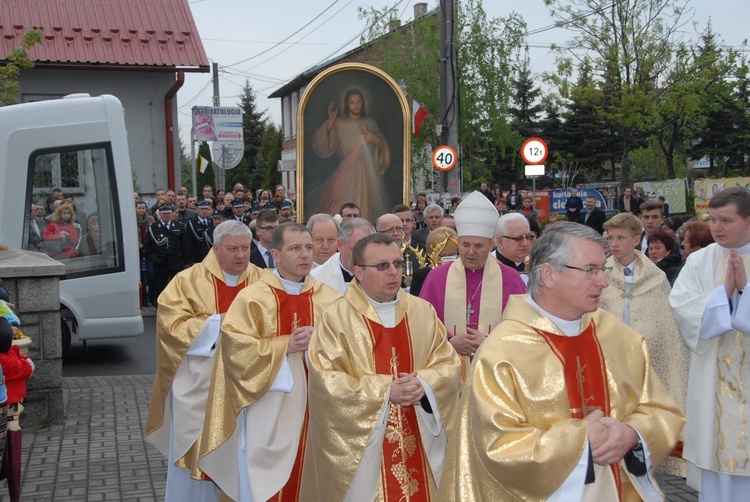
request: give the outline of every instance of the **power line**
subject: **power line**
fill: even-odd
[[[254,59],[272,50],[288,40],[300,32],[320,17],[337,3],[341,0],[334,0],[329,6],[307,23],[296,31],[284,39],[280,42],[265,50],[255,55],[243,60],[226,66],[227,67],[232,67],[246,62]]]

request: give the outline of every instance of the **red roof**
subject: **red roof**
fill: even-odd
[[[188,71],[208,71],[208,60],[191,13],[187,0],[1,0],[0,5],[0,57],[4,57],[19,45],[21,39],[27,31],[36,28],[42,28],[43,41],[30,49],[29,54],[38,66],[76,66],[87,65],[163,69],[182,68]]]

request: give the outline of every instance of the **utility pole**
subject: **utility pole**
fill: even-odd
[[[457,153],[458,158],[456,166],[450,171],[441,173],[441,192],[446,192],[457,195],[461,189],[459,181],[461,165],[461,153],[458,143],[458,124],[459,112],[458,108],[457,83],[458,74],[456,48],[457,44],[456,36],[457,28],[455,0],[440,0],[440,63],[439,67],[440,81],[440,121],[437,132],[441,145],[451,146]]]
[[[213,82],[213,107],[220,107],[219,81],[218,68],[218,62],[212,62]],[[216,174],[216,180],[217,190],[225,190],[225,170],[217,165],[215,161],[214,163]],[[226,157],[222,156],[222,160]]]

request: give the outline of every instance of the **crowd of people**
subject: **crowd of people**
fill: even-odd
[[[150,299],[157,304],[157,371],[145,435],[168,459],[166,500],[392,500],[661,500],[664,474],[684,476],[705,500],[738,500],[748,488],[746,383],[750,306],[742,297],[750,264],[750,191],[728,188],[710,200],[708,221],[666,217],[663,201],[624,194],[619,213],[608,220],[593,199],[572,201],[564,220],[541,225],[514,185],[506,197],[498,197],[485,186],[444,208],[420,194],[412,206],[398,205],[372,222],[362,219],[355,200],[342,205],[337,214],[316,214],[296,223],[292,196],[281,187],[257,194],[263,206],[251,204],[240,184],[221,198],[206,186],[200,201],[167,190],[152,208],[136,202]]]

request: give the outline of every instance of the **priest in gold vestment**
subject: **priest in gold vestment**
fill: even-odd
[[[460,364],[456,352],[446,340],[444,328],[430,304],[400,290],[404,260],[397,242],[384,234],[374,234],[359,240],[354,249],[354,279],[341,300],[325,311],[315,329],[310,346],[310,449],[314,462],[306,463],[305,468],[315,469],[315,477],[306,476],[301,500],[318,501],[387,501],[394,500],[427,501],[436,498],[436,487],[440,477],[458,394]]]
[[[307,393],[305,356],[313,325],[321,312],[339,298],[340,294],[309,276],[312,263],[312,236],[305,226],[297,223],[284,223],[275,229],[271,238],[272,255],[277,269],[263,271],[259,280],[238,295],[225,317],[217,349],[198,463],[198,467],[217,484],[225,496],[240,501],[299,500],[307,439]]]
[[[570,222],[559,222],[543,234],[532,250],[528,295],[511,297],[501,323],[478,350],[464,389],[439,493],[444,501],[569,500],[659,500],[663,497],[652,475],[676,443],[685,419],[651,367],[644,339],[609,313],[596,309],[601,291],[606,287],[604,241],[594,229]]]
[[[201,433],[210,383],[215,345],[219,336],[221,321],[238,292],[258,278],[259,270],[249,262],[251,249],[251,233],[247,226],[239,222],[227,221],[217,226],[214,231],[214,245],[204,260],[177,275],[159,296],[157,318],[157,369],[145,433],[146,439],[168,458],[167,484],[165,498],[168,502],[190,500],[201,502],[218,500],[219,492],[215,484],[208,480],[191,480],[189,469],[197,461],[198,447],[197,440]]]

